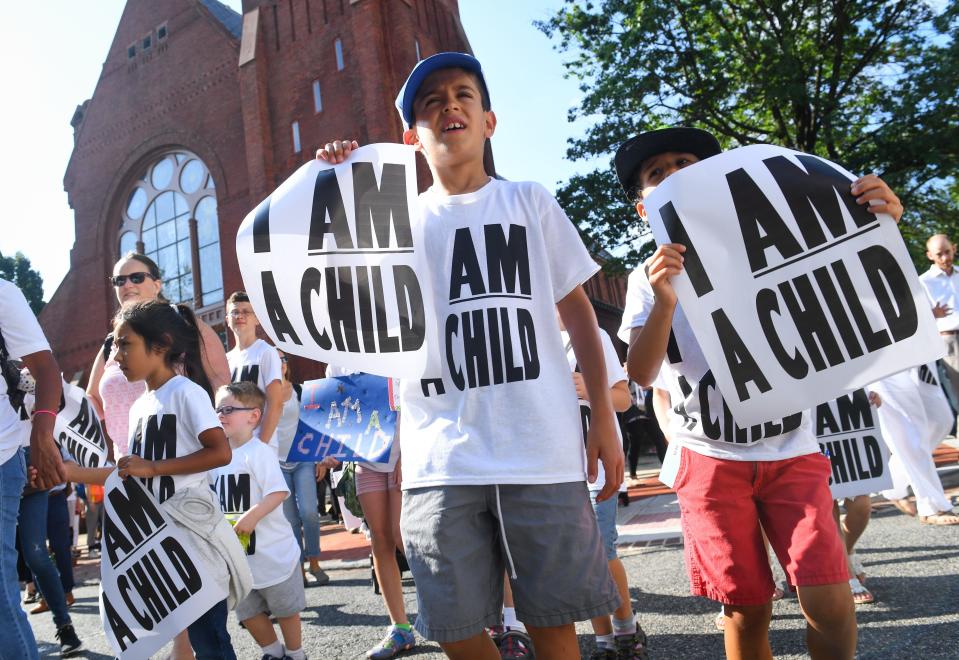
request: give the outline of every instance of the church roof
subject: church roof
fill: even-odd
[[[242,16],[231,8],[216,0],[199,0],[214,17],[218,19],[230,33],[238,39],[241,37],[242,29]]]

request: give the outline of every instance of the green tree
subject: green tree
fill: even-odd
[[[568,155],[573,160],[612,155],[617,145],[638,132],[676,125],[697,125],[714,133],[725,148],[756,143],[771,143],[829,158],[854,172],[877,172],[894,188],[908,210],[903,225],[915,258],[922,257],[921,242],[934,230],[959,236],[959,209],[954,178],[959,160],[959,0],[948,3],[907,0],[589,0],[569,0],[554,16],[538,25],[565,55],[567,74],[579,80],[584,97],[569,117],[598,117],[583,136],[570,140]],[[629,249],[615,265],[630,266],[651,249],[647,227],[642,229],[620,190],[611,166],[571,178],[556,196],[583,233],[597,245],[613,250],[630,238],[646,237],[645,246]]]
[[[22,291],[34,313],[38,314],[45,304],[43,300],[43,281],[40,273],[32,269],[30,260],[22,253],[18,251],[13,257],[6,257],[0,254],[0,277],[16,284]]]

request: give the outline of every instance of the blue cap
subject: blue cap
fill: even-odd
[[[489,95],[485,80],[480,63],[476,58],[466,53],[454,52],[441,52],[419,61],[410,74],[396,97],[395,104],[407,128],[413,124],[413,103],[418,90],[426,78],[435,71],[448,68],[461,68],[476,74],[482,86],[481,92],[489,99]]]

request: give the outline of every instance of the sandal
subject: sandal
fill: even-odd
[[[771,600],[775,602],[784,598],[785,594],[784,590],[780,586],[776,586],[773,593]]]
[[[916,517],[918,512],[915,503],[905,498],[901,499],[896,499],[890,500],[895,507],[903,513],[912,517]]]
[[[942,511],[929,516],[920,516],[919,519],[921,524],[940,526],[956,525],[959,524],[959,517],[950,511]]]
[[[866,573],[862,562],[855,552],[848,553],[848,560],[853,574],[861,583],[865,583]]]
[[[855,605],[870,604],[876,601],[872,593],[856,578],[850,578],[849,583]]]

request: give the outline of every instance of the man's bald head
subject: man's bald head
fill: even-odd
[[[949,245],[951,246],[952,244],[947,235],[943,234],[935,234],[928,238],[926,244],[927,250],[932,250],[934,245],[937,247],[943,244]]]
[[[932,236],[928,239],[926,244],[927,250],[926,254],[927,258],[943,271],[951,275],[956,248],[945,234],[937,234]]]

